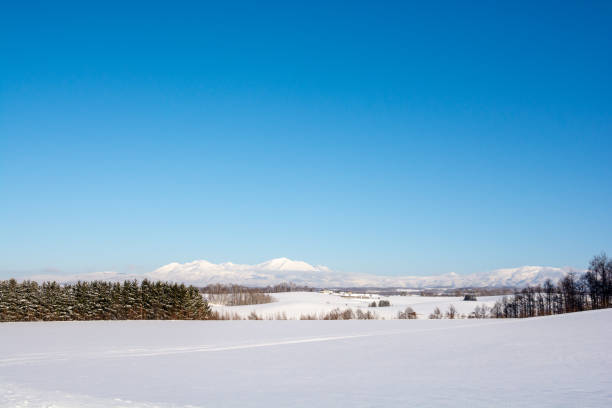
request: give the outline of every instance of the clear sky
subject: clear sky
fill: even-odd
[[[289,257],[341,271],[392,274],[468,273],[529,264],[584,268],[592,255],[612,248],[612,2],[442,2],[141,2],[14,2],[5,2],[0,12],[0,278],[51,269],[67,273],[98,271],[145,272],[167,263],[205,259],[216,262],[258,263],[274,257]]]

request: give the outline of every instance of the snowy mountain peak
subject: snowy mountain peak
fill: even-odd
[[[285,257],[281,257],[270,260],[257,265],[261,270],[276,271],[317,271],[318,269],[311,265],[305,262],[301,261],[295,261]]]

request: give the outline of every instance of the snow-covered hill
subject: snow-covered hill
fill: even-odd
[[[101,272],[90,274],[68,275],[38,275],[29,278],[36,280],[56,280],[64,282],[73,282],[79,280],[105,279],[115,281],[144,278],[182,282],[202,286],[215,283],[238,284],[253,286],[264,286],[287,282],[315,287],[386,287],[425,288],[482,287],[519,286],[541,284],[547,279],[557,280],[573,269],[543,266],[525,266],[514,268],[498,269],[490,272],[461,275],[454,273],[432,276],[386,276],[382,275],[346,273],[334,271],[325,266],[311,264],[286,258],[279,258],[252,265],[227,262],[217,264],[204,260],[182,263],[169,263],[149,273],[141,275],[129,275],[112,272]]]

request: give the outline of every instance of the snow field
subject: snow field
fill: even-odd
[[[612,355],[609,351],[612,334],[612,309],[530,319],[322,321],[129,321],[0,323],[0,407],[178,407],[326,407],[349,406],[357,407],[392,406],[447,407],[465,406],[476,407],[606,407],[612,399]]]
[[[299,319],[301,315],[311,314],[322,315],[336,308],[343,310],[349,308],[355,310],[359,309],[365,312],[369,310],[375,313],[382,319],[396,319],[399,311],[404,311],[407,306],[412,307],[417,314],[418,319],[426,319],[436,306],[444,313],[452,305],[462,314],[468,314],[474,311],[475,307],[481,305],[493,306],[502,296],[479,297],[477,301],[463,301],[463,297],[425,297],[416,295],[402,296],[383,296],[379,298],[363,299],[352,297],[345,297],[335,294],[326,294],[315,292],[288,292],[271,294],[276,301],[268,304],[237,306],[226,306],[211,304],[213,309],[222,313],[236,313],[244,319],[253,311],[265,319],[273,319],[284,313],[288,319]],[[390,300],[391,307],[367,307],[371,302],[380,299]]]

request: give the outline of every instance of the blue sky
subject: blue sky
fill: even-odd
[[[48,269],[69,273],[97,271],[144,272],[170,262],[200,259],[254,263],[277,257],[297,259],[343,271],[391,274],[469,273],[527,264],[584,267],[592,255],[612,247],[612,27],[610,2],[515,2],[511,4],[443,2],[429,4],[338,2],[171,2],[38,3],[28,4],[4,4],[0,26],[0,278]]]

